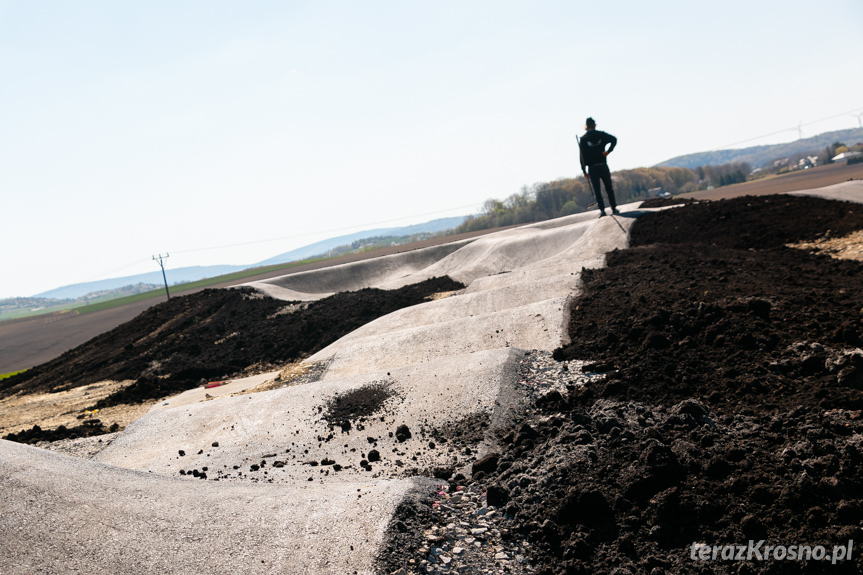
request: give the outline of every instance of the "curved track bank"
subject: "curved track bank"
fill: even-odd
[[[327,293],[367,286],[393,288],[446,274],[468,286],[463,292],[386,315],[344,337],[307,360],[317,365],[318,380],[258,393],[161,405],[132,424],[92,460],[78,459],[0,440],[0,572],[177,573],[373,573],[392,518],[399,505],[418,491],[428,493],[434,481],[465,470],[488,450],[496,427],[506,426],[523,401],[516,385],[518,358],[531,349],[551,351],[566,343],[570,299],[577,293],[581,268],[602,266],[609,250],[626,248],[629,228],[641,212],[625,205],[622,217],[575,216],[504,231],[427,254],[399,255],[328,269],[319,278],[287,276],[253,286],[270,295],[284,294],[289,299],[315,299]]]
[[[0,572],[185,573],[213,572],[372,573],[391,518],[397,506],[414,490],[429,492],[429,476],[447,477],[470,466],[486,449],[486,436],[505,423],[521,401],[514,385],[517,360],[528,349],[552,350],[565,342],[569,300],[577,289],[580,269],[602,265],[606,252],[626,247],[628,230],[639,213],[630,206],[623,216],[597,219],[595,214],[578,215],[492,234],[482,238],[250,284],[265,294],[292,300],[315,300],[331,293],[365,287],[394,288],[446,274],[468,286],[463,292],[387,315],[346,336],[308,360],[325,368],[317,381],[250,394],[156,407],[129,427],[90,461],[0,440]],[[457,451],[446,439],[460,436]]]

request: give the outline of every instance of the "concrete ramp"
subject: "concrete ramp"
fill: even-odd
[[[570,266],[577,260],[592,265],[600,265],[607,250],[625,246],[626,232],[633,218],[638,216],[636,203],[621,207],[626,216],[597,219],[596,213],[580,214],[506,230],[480,237],[322,269],[290,274],[262,281],[245,284],[275,298],[291,301],[306,301],[320,299],[341,291],[351,291],[365,288],[394,289],[435,277],[448,276],[467,285],[480,278],[523,269],[543,270],[550,265],[557,265],[562,255]]]
[[[527,267],[557,255],[571,246],[593,225],[599,225],[600,222],[586,222],[549,230],[542,230],[534,228],[517,228],[483,236],[477,239],[423,270],[420,275],[424,277],[447,276],[468,285],[477,278]]]
[[[817,189],[802,190],[790,193],[793,195],[804,195],[815,196],[830,199],[859,203],[863,203],[863,181],[859,180],[853,180]]]
[[[327,367],[319,381],[238,396],[208,397],[200,391],[162,403],[132,424],[92,460],[83,460],[0,441],[0,573],[371,573],[395,507],[415,490],[431,491],[432,480],[417,478],[469,471],[471,462],[490,448],[496,428],[506,426],[524,401],[516,377],[526,349],[551,350],[565,343],[569,301],[577,293],[581,268],[601,266],[608,251],[626,247],[629,229],[638,212],[596,220],[596,212],[495,233],[476,239],[249,284],[272,296],[292,300],[317,299],[333,292],[371,287],[391,289],[445,274],[468,285],[458,294],[397,311],[348,334],[308,360]]]
[[[598,220],[582,221],[547,229],[532,227],[509,230],[478,239],[447,256],[417,275],[432,277],[446,275],[469,284],[463,294],[405,309],[378,319],[347,335],[311,357],[310,361],[332,361],[326,377],[338,377],[420,362],[427,362],[464,353],[510,347],[551,350],[567,343],[568,300],[576,293],[581,268],[602,265],[605,254],[612,249],[626,247],[629,226],[635,221],[632,217],[609,217]]]
[[[0,440],[0,572],[10,575],[40,573],[138,574],[145,573],[197,574],[204,573],[318,573],[323,574],[374,573],[374,557],[383,540],[388,522],[397,505],[414,488],[430,489],[422,479],[396,479],[358,483],[289,485],[202,481],[127,470]]]
[[[561,345],[566,333],[563,317],[566,299],[562,297],[501,311],[416,327],[389,330],[385,321],[378,325],[380,333],[362,337],[352,335],[336,342],[309,359],[324,360],[329,353],[332,362],[325,377],[340,377],[384,369],[388,366],[398,366],[452,359],[464,353],[514,347],[525,349],[553,349]]]
[[[360,482],[382,477],[392,478],[440,467],[465,467],[473,460],[442,447],[429,447],[435,436],[444,437],[448,428],[469,419],[484,419],[494,428],[516,407],[514,374],[524,351],[507,348],[453,356],[426,363],[419,362],[389,371],[366,371],[352,377],[328,378],[324,381],[252,394],[151,411],[131,425],[110,446],[93,458],[102,463],[167,476],[180,477],[180,469],[187,473],[205,468],[209,479],[224,481],[250,481],[298,485]],[[379,394],[379,405],[370,402],[350,409],[353,398],[366,393]],[[398,438],[401,426],[407,426],[409,437]],[[472,447],[476,448],[483,438],[479,437]],[[343,400],[345,409],[335,409]],[[372,449],[379,455],[370,457]]]
[[[382,284],[416,273],[474,240],[463,240],[397,254],[310,271],[290,274],[244,285],[252,287],[274,298],[289,301],[309,301],[323,298],[337,292],[354,291],[368,287],[377,287]]]

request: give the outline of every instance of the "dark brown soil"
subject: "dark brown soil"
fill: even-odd
[[[673,197],[656,198],[652,198],[644,201],[640,204],[639,209],[646,208],[655,208],[666,207],[674,205],[678,205],[695,203],[698,200],[688,197],[671,196]]]
[[[324,418],[334,427],[340,427],[344,433],[362,423],[379,412],[386,402],[395,395],[391,387],[385,382],[376,382],[372,384],[336,396],[328,403]]]
[[[609,254],[607,268],[584,272],[584,294],[574,303],[570,326],[571,345],[554,352],[557,360],[583,359],[595,362],[584,369],[608,373],[603,383],[574,388],[565,397],[553,391],[538,403],[542,415],[525,421],[532,433],[507,433],[497,469],[483,477],[518,529],[534,542],[541,573],[858,573],[863,566],[859,551],[848,561],[702,561],[691,557],[693,543],[722,546],[765,540],[765,545],[824,545],[831,554],[834,546],[863,541],[863,415],[863,356],[859,349],[863,327],[863,262],[835,260],[784,247],[788,243],[863,229],[863,206],[809,198],[774,196],[696,203],[642,217],[632,228],[632,249]]]
[[[31,429],[23,430],[17,433],[10,433],[2,438],[6,440],[29,444],[36,444],[45,441],[51,442],[61,440],[98,436],[116,432],[120,427],[115,423],[109,427],[104,424],[99,420],[92,420],[70,428],[62,425],[54,429],[43,429],[38,425],[34,425]]]
[[[105,380],[135,380],[134,384],[98,403],[98,408],[119,404],[132,404],[160,398],[195,387],[206,381],[233,377],[249,369],[275,368],[285,363],[305,358],[366,323],[401,308],[422,303],[430,294],[460,289],[464,286],[445,277],[432,279],[395,290],[369,289],[340,293],[318,301],[296,306],[260,295],[249,288],[210,290],[172,299],[147,310],[136,318],[46,363],[0,382],[0,398],[17,393],[57,392]]]

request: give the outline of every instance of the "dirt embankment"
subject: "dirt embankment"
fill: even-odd
[[[503,437],[498,466],[480,479],[504,510],[514,533],[532,542],[539,573],[859,573],[863,566],[859,552],[846,561],[789,560],[792,546],[825,546],[826,551],[863,540],[863,411],[863,289],[863,263],[785,246],[825,236],[843,237],[863,229],[863,206],[810,198],[775,196],[699,203],[642,217],[632,229],[632,249],[610,254],[607,268],[584,273],[584,294],[574,302],[570,326],[572,343],[554,354],[557,360],[590,359],[588,370],[607,373],[603,383],[569,387],[568,394],[552,392],[537,402],[538,411]],[[700,560],[701,546],[745,545],[762,540],[783,550],[765,560],[721,560]]]
[[[210,379],[221,379],[281,368],[284,364],[305,358],[366,323],[404,307],[421,303],[434,294],[461,289],[462,285],[447,278],[435,278],[395,290],[366,289],[338,294],[310,303],[290,303],[262,296],[250,288],[210,290],[175,298],[147,310],[136,318],[44,364],[0,382],[1,408],[11,397],[38,394],[59,394],[106,381],[124,383],[110,388],[93,389],[92,395],[74,394],[82,409],[115,409],[120,406],[149,402],[193,388]],[[67,436],[108,432],[111,422],[107,420],[60,431]],[[9,438],[30,442],[60,439],[56,430],[42,429]],[[60,402],[55,408],[67,414],[73,408]]]

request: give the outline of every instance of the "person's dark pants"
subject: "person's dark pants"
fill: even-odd
[[[617,206],[614,193],[610,171],[607,164],[594,164],[589,167],[589,175],[596,198],[599,209],[604,212],[605,206],[601,192],[600,186],[600,182],[604,183],[610,206],[614,210]]]

